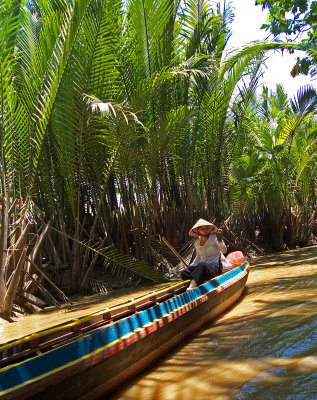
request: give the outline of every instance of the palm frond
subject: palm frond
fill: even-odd
[[[166,282],[166,279],[161,271],[157,269],[153,266],[144,261],[136,260],[125,254],[123,254],[116,250],[112,249],[108,249],[102,253],[105,259],[105,267],[110,269],[112,273],[118,276],[128,277],[132,277],[133,279],[140,278],[144,280],[148,280],[159,283]]]

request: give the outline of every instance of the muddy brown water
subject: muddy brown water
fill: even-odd
[[[301,400],[317,400],[317,245],[252,260],[250,273],[245,293],[241,301],[214,322],[209,324],[152,366],[106,399],[185,400],[207,399],[270,400],[274,399]],[[149,287],[119,291],[109,296],[98,296],[82,299],[75,304],[58,311],[48,310],[40,314],[27,317],[17,323],[0,326],[0,343],[46,328],[95,311],[144,293]]]
[[[212,399],[227,400],[232,399],[247,400],[317,400],[317,247],[315,246],[259,258],[251,263],[251,269],[245,295],[242,300],[216,321],[207,325],[201,330],[142,374],[107,399],[135,400],[139,399],[154,400],[208,400]]]

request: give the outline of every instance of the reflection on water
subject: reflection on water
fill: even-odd
[[[226,314],[184,343],[147,371],[107,399],[171,399],[175,400],[210,399],[268,400],[275,399],[317,400],[317,394],[317,264],[317,246],[257,259],[251,264],[252,268],[247,285],[246,296]]]

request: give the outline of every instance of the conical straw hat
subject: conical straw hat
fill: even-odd
[[[197,234],[195,234],[195,230],[200,227],[205,226],[210,226],[213,233],[214,233],[218,230],[217,226],[208,221],[207,221],[203,219],[199,219],[194,225],[189,232],[189,236],[197,236]]]

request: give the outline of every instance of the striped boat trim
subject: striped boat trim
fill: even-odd
[[[100,330],[90,333],[62,346],[16,364],[8,366],[0,370],[0,396],[13,392],[51,375],[50,383],[56,383],[69,375],[70,370],[74,373],[96,364],[139,340],[183,315],[204,302],[214,293],[215,295],[239,280],[241,276],[247,274],[249,263],[244,264],[192,290],[179,295],[175,295],[173,298],[130,317],[117,322]]]

